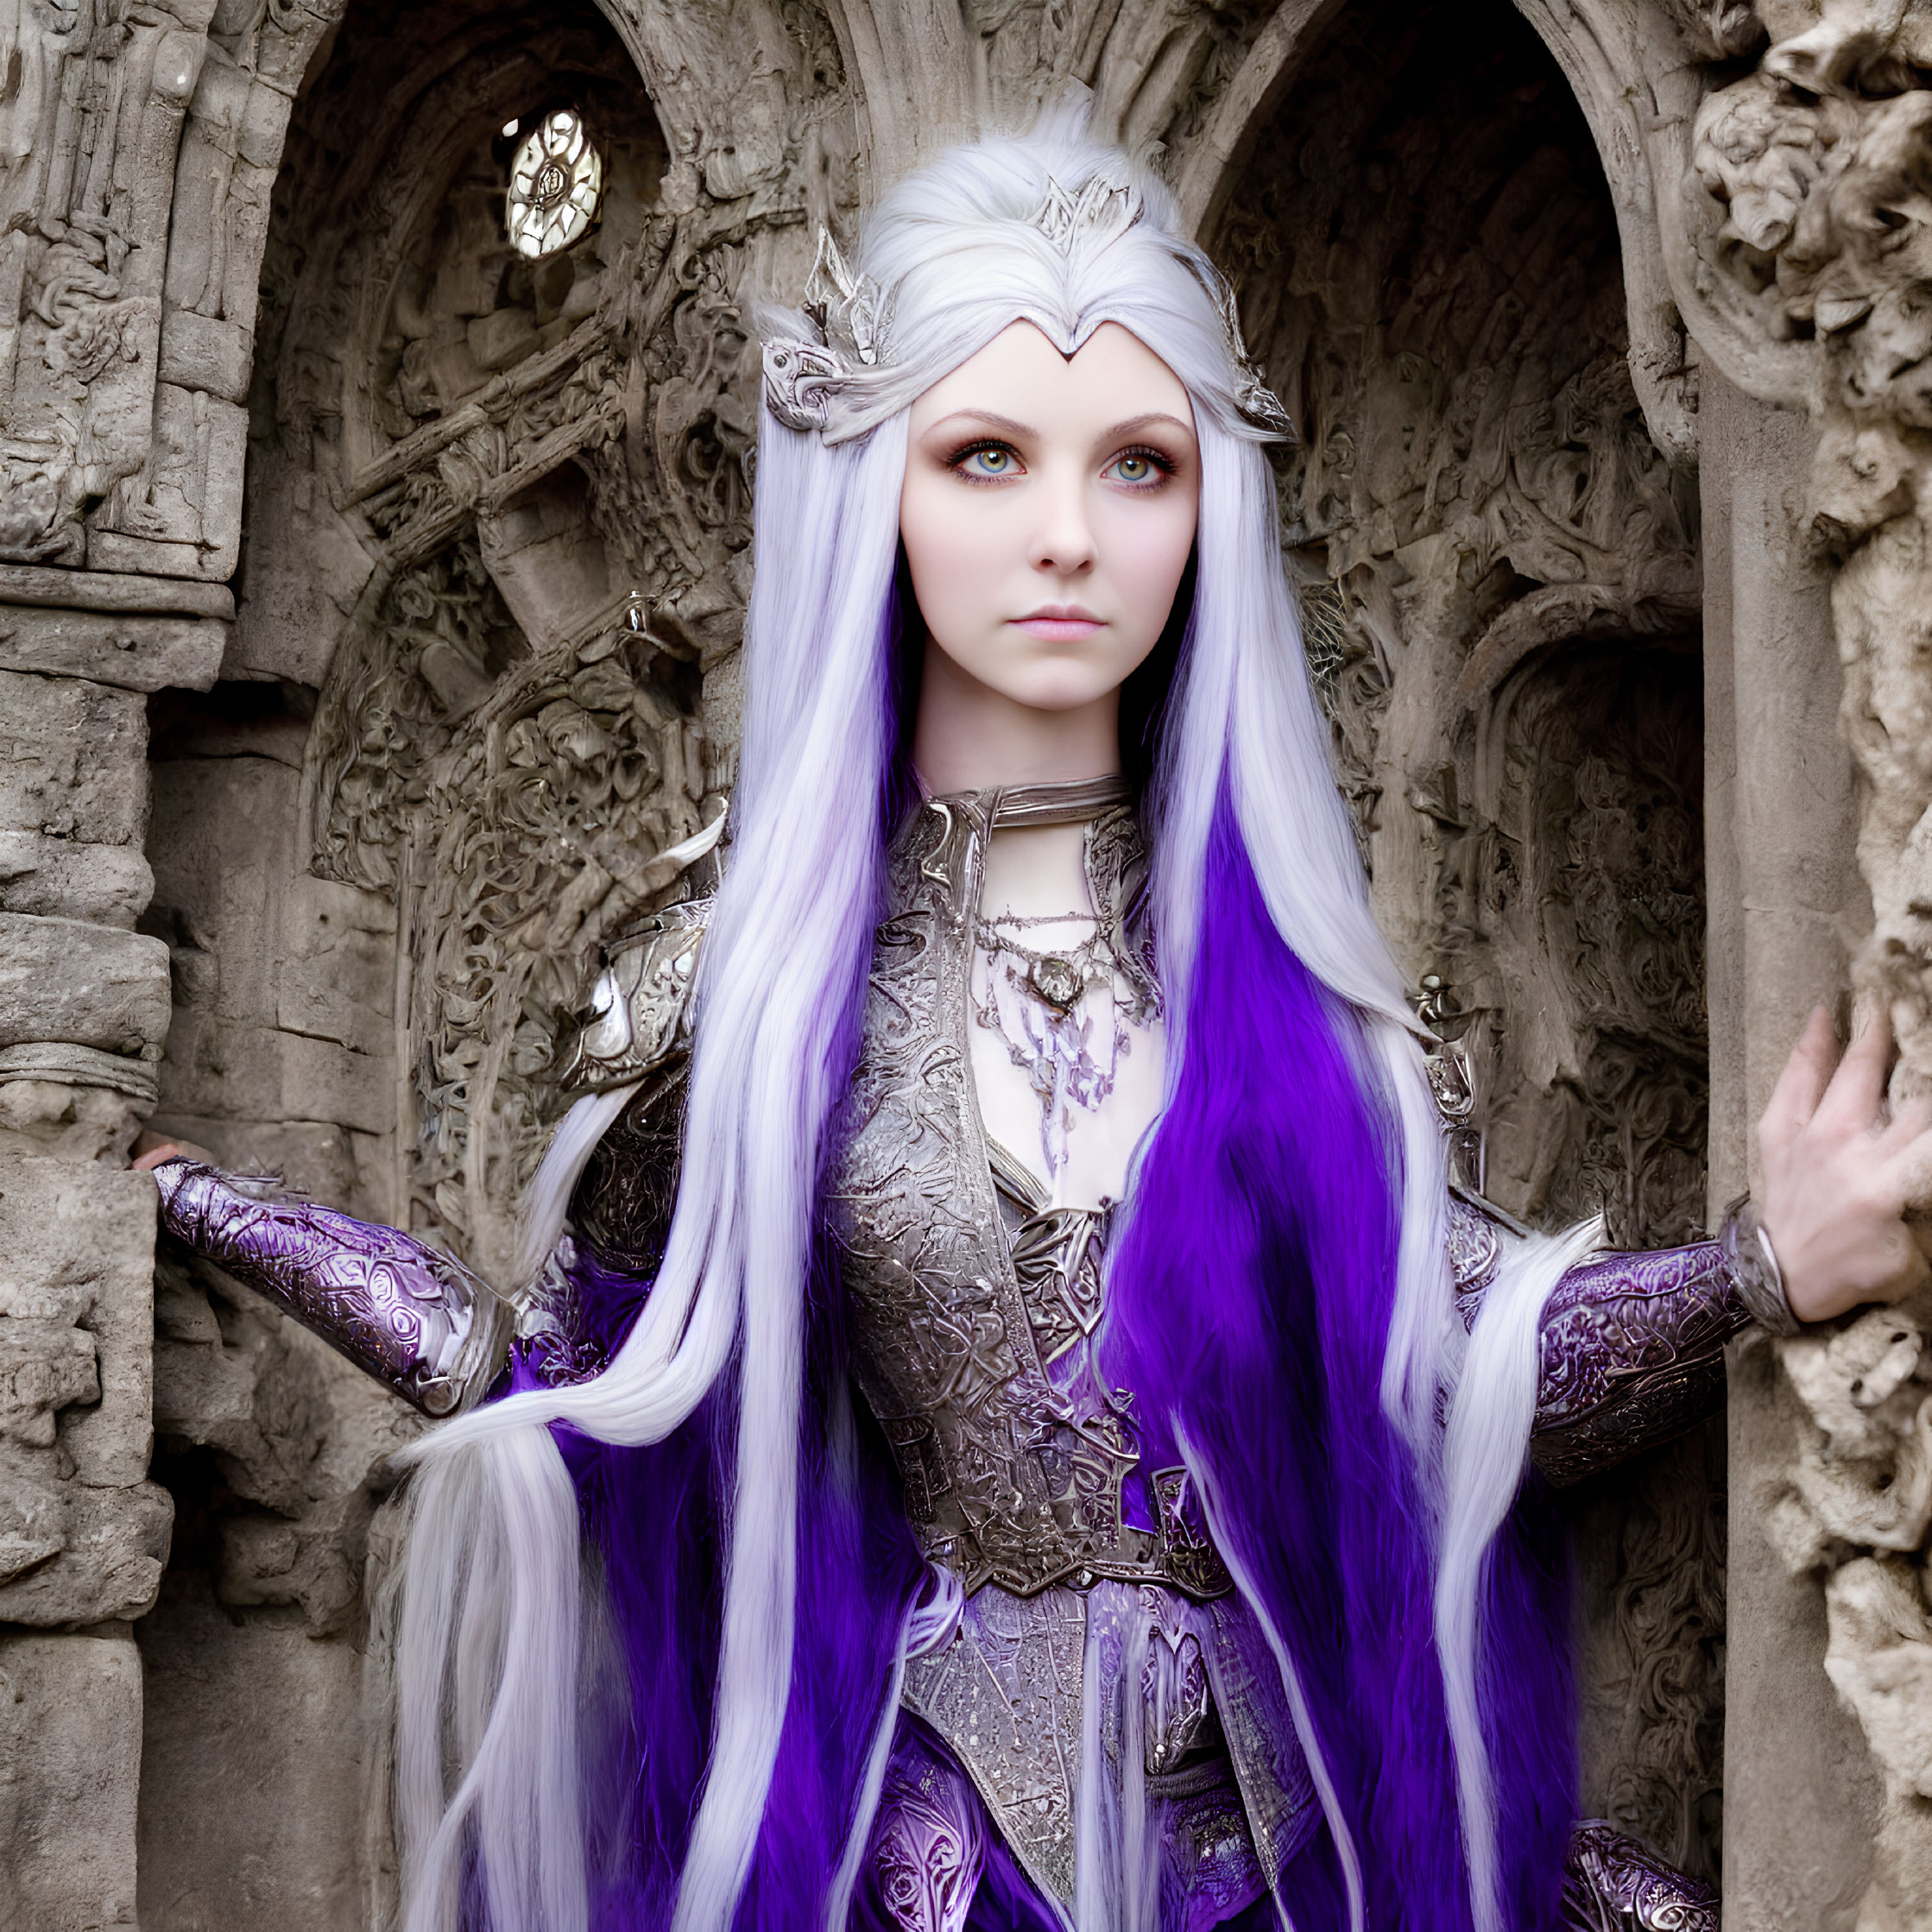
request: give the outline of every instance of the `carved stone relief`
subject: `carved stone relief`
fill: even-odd
[[[1291,106],[1260,136],[1212,245],[1234,275],[1250,343],[1306,437],[1279,462],[1285,550],[1301,584],[1305,639],[1382,919],[1414,983],[1430,973],[1446,982],[1486,1127],[1487,1190],[1512,1210],[1547,1226],[1605,1214],[1613,1240],[1649,1245],[1685,1238],[1704,1221],[1706,1086],[1699,574],[1694,490],[1652,442],[1632,382],[1615,221],[1587,129],[1549,55],[1506,9],[1398,6],[1350,8],[1304,56]],[[1587,1800],[1692,1872],[1717,1876],[1720,1827],[1723,1556],[1722,1434],[1708,1431],[1600,1481],[1575,1500],[1586,1585]]]
[[[1932,946],[1925,826],[1932,796],[1925,698],[1932,570],[1928,565],[1928,429],[1932,427],[1932,24],[1921,9],[1856,1],[1820,8],[1789,1],[1760,7],[1773,43],[1755,72],[1711,95],[1700,111],[1683,205],[1714,350],[1735,381],[1761,397],[1809,409],[1819,432],[1807,514],[1813,543],[1839,565],[1831,600],[1845,676],[1841,721],[1866,785],[1858,853],[1876,919],[1853,975],[1887,1001],[1900,1045],[1896,1097],[1932,1090]],[[1776,1345],[1799,1413],[1791,1462],[1765,1472],[1759,1486],[1778,1550],[1794,1573],[1822,1579],[1830,1638],[1825,1665],[1840,1699],[1856,1717],[1885,1784],[1874,1877],[1860,1923],[1919,1923],[1932,1910],[1932,1840],[1923,1814],[1932,1787],[1932,1632],[1921,1588],[1932,1500],[1927,1430],[1932,1399],[1921,1356],[1932,1311],[1922,1300]]]
[[[168,220],[167,182],[179,130],[201,66],[203,39],[162,12],[134,10],[124,0],[31,0],[16,9],[7,42],[8,82],[0,107],[0,559],[79,565],[88,559],[85,519],[148,459],[154,410]]]
[[[415,1070],[402,1194],[488,1271],[508,1266],[508,1213],[557,1111],[546,1076],[559,1020],[584,991],[599,941],[670,881],[652,856],[696,830],[708,774],[695,672],[735,649],[745,594],[752,422],[738,294],[773,246],[798,247],[815,199],[830,214],[845,191],[791,172],[807,151],[824,155],[824,99],[796,111],[773,153],[719,151],[700,170],[676,156],[641,101],[623,51],[595,18],[546,17],[540,61],[509,16],[470,23],[428,98],[396,123],[392,150],[337,158],[338,85],[325,75],[297,117],[268,284],[279,333],[272,497],[322,484],[330,500],[310,517],[345,532],[361,560],[330,590],[338,604],[355,583],[307,748],[305,820],[318,873],[401,898],[406,1057]],[[603,160],[598,224],[568,249],[532,262],[518,256],[503,226],[507,164],[522,121],[568,97]],[[837,81],[837,48],[801,9],[765,62],[809,60],[821,80]],[[284,644],[268,603],[243,613],[243,648],[267,662]]]

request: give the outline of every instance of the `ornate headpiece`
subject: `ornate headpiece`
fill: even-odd
[[[883,353],[891,323],[881,292],[871,278],[854,275],[829,232],[823,229],[802,306],[814,339],[770,338],[762,350],[767,405],[780,422],[799,432],[831,435],[833,405],[842,391],[887,363]],[[1146,212],[1143,198],[1131,184],[1115,184],[1096,174],[1076,194],[1049,176],[1045,198],[1030,219],[1057,249],[1070,250],[1079,239],[1109,240],[1140,223]],[[1203,256],[1189,262],[1203,281],[1221,317],[1234,373],[1234,399],[1241,415],[1249,424],[1285,441],[1297,440],[1293,422],[1249,360],[1241,333],[1232,287]],[[856,424],[839,426],[840,436],[856,433]]]

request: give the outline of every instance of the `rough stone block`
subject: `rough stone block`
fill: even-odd
[[[219,1165],[235,1172],[269,1172],[282,1177],[287,1185],[322,1202],[369,1218],[382,1218],[381,1210],[371,1206],[357,1144],[370,1140],[334,1125],[217,1118],[159,1111],[148,1122],[149,1130],[166,1138],[189,1142],[210,1152]]]
[[[337,1044],[186,1009],[176,1011],[163,1073],[162,1100],[168,1114],[324,1123],[380,1133],[393,1126],[396,1102],[388,1058],[357,1052]]]
[[[93,1335],[64,1320],[16,1316],[0,1321],[0,1439],[30,1447],[52,1447],[55,1442],[58,1411],[73,1405],[98,1404],[100,1394]]]
[[[240,404],[163,381],[154,390],[153,443],[144,472],[123,485],[89,536],[89,561],[97,568],[185,574],[224,582],[234,573],[238,554],[242,484],[246,449],[247,413]],[[135,534],[118,526],[136,518]]]
[[[155,927],[169,932],[177,1007],[271,1026],[277,1017],[279,903],[285,882],[302,869],[293,847],[300,781],[299,772],[267,757],[192,757],[155,764],[148,852],[155,871]],[[164,1075],[164,1104],[193,1113],[207,1110],[167,1098]],[[242,1118],[262,1117],[241,1108]]]
[[[345,519],[331,507],[307,470],[296,470],[281,451],[272,445],[255,452],[250,477],[251,506],[243,598],[228,665],[229,674],[277,676],[319,687],[344,633],[344,622],[370,578],[374,559]]]
[[[136,1057],[156,1057],[167,1030],[169,1007],[167,947],[159,939],[70,919],[0,914],[0,1045],[44,1040],[65,1040]]]
[[[388,1055],[393,1050],[395,910],[390,901],[378,894],[304,874],[291,881],[282,901],[283,963],[277,983],[277,1021],[286,1030],[335,1042],[364,1054]]]
[[[374,1923],[357,1864],[363,1837],[364,1755],[372,1739],[363,1714],[363,1657],[347,1639],[318,1640],[297,1627],[224,1610],[199,1576],[173,1576],[160,1607],[140,1627],[139,1643],[148,1670],[147,1737],[141,1811],[140,1907],[143,1932],[338,1932]]]
[[[245,401],[254,354],[254,341],[249,331],[222,319],[178,309],[165,317],[162,328],[160,371],[162,382],[189,390],[202,390],[231,403]]]
[[[68,1544],[71,1519],[68,1494],[55,1457],[0,1442],[0,1586],[9,1584],[58,1557]],[[88,1368],[92,1369],[92,1347],[87,1346]]]
[[[130,1487],[102,1490],[68,1484],[60,1497],[65,1516],[62,1548],[47,1561],[0,1588],[0,1622],[49,1628],[137,1619],[153,1607],[167,1557],[174,1513],[173,1500],[167,1489],[146,1481]]]
[[[43,1342],[54,1325],[80,1335],[98,1361],[98,1401],[92,1408],[63,1408],[58,1429],[63,1459],[80,1484],[106,1487],[136,1484],[146,1474],[150,1445],[150,1361],[152,1340],[152,1260],[157,1209],[155,1184],[142,1174],[55,1159],[0,1156],[0,1349],[11,1330],[23,1329]]]
[[[0,830],[0,911],[70,919],[130,929],[152,897],[155,879],[144,853],[138,846],[81,843],[27,831]]]
[[[99,1932],[136,1926],[137,1801],[142,1749],[142,1690],[140,1657],[129,1636],[60,1636],[0,1634],[0,1924],[25,1932]]]
[[[225,619],[234,617],[234,596],[225,583],[202,583],[111,571],[74,570],[42,565],[0,563],[0,603],[98,612],[175,614]]]
[[[91,564],[99,571],[114,572],[188,575],[200,572],[205,553],[192,541],[130,535],[114,529],[97,529],[89,534],[88,554]]]
[[[0,829],[87,843],[123,845],[139,843],[145,826],[148,795],[146,708],[139,693],[71,678],[51,678],[0,669]]]
[[[218,619],[81,610],[47,609],[0,603],[0,667],[77,678],[144,692],[174,686],[207,691],[216,680],[230,626]]]
[[[77,1165],[123,1162],[140,1127],[137,1102],[119,1089],[97,1084],[75,1084],[71,1077],[51,1078],[0,1074],[0,1155],[39,1158],[52,1155]],[[95,1059],[126,1066],[145,1064],[101,1053]],[[77,1056],[88,1050],[69,1048]]]

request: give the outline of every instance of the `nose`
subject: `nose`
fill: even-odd
[[[1047,475],[1035,497],[1039,515],[1031,544],[1033,568],[1064,577],[1077,577],[1091,571],[1097,560],[1097,544],[1089,508],[1083,476],[1073,472]]]

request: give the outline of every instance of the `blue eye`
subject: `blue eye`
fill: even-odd
[[[1015,464],[1013,454],[1009,450],[996,446],[985,446],[967,452],[960,462],[964,474],[982,477],[998,477],[1013,473]]]
[[[1168,472],[1168,466],[1151,451],[1129,451],[1116,458],[1105,473],[1125,484],[1142,486],[1155,483]]]

